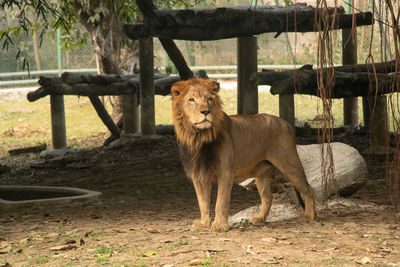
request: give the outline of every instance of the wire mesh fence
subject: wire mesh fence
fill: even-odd
[[[274,33],[258,34],[258,63],[262,65],[316,64],[317,60],[317,35],[313,33],[283,33],[278,36]],[[53,33],[45,36],[36,53],[34,47],[39,42],[33,35],[19,35],[15,46],[11,46],[6,50],[0,50],[0,73],[23,71],[23,61],[25,57],[31,70],[42,70],[57,69],[57,44]],[[237,65],[236,39],[227,39],[226,40],[195,42],[197,41],[175,41],[190,66],[214,66]],[[90,42],[85,46],[71,50],[63,51],[63,69],[69,69],[96,68],[96,60]],[[358,27],[357,32],[358,38],[358,62],[363,63],[368,58],[371,36],[371,27]],[[220,0],[218,1],[205,1],[195,8],[243,5],[251,6],[254,2],[250,0]],[[334,64],[341,64],[342,59],[341,48],[342,41],[341,30],[331,32],[334,43],[333,60]],[[159,42],[155,38],[155,66],[161,69],[168,65],[172,66]],[[363,11],[372,10],[370,0],[355,1],[357,11]],[[381,42],[379,37],[372,40],[372,52],[380,53]],[[283,0],[265,1],[258,0],[257,5],[285,4]],[[9,19],[0,21],[0,27],[8,27],[15,23]],[[335,2],[343,7],[347,1],[333,1],[328,1],[331,6],[335,6]],[[21,50],[20,56],[16,59],[17,47]],[[305,1],[312,5],[316,1]],[[374,27],[379,31],[379,26]],[[381,60],[375,58],[375,62]]]

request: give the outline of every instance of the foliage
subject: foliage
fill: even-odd
[[[104,20],[109,17],[115,18],[113,22],[119,24],[119,27],[126,23],[133,23],[141,20],[141,14],[137,6],[135,1],[113,0],[71,0],[67,1],[45,0],[30,1],[20,0],[5,0],[0,2],[0,14],[2,13],[0,24],[6,26],[0,30],[0,45],[3,50],[8,50],[11,45],[18,46],[16,54],[16,58],[22,58],[24,67],[30,68],[27,59],[27,54],[20,43],[16,42],[18,36],[22,34],[29,35],[35,32],[39,32],[38,36],[41,43],[46,33],[53,35],[55,34],[55,29],[62,29],[62,46],[64,50],[85,46],[89,39],[89,35],[87,31],[82,28],[82,23],[90,25],[100,31]],[[192,1],[182,0],[176,0],[162,1],[158,0],[154,3],[161,9],[180,8],[191,7],[206,0],[196,0]],[[6,24],[8,15],[18,19],[16,25],[9,26]],[[81,20],[83,13],[85,20]],[[124,44],[127,44],[126,39]]]

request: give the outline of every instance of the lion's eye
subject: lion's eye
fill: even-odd
[[[191,102],[195,102],[195,99],[194,98],[190,98],[189,101]]]

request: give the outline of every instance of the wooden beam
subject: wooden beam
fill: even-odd
[[[212,12],[197,12],[194,10],[178,11],[180,12],[172,11],[169,15],[161,16],[156,12],[154,16],[144,22],[145,24],[124,25],[124,29],[128,37],[132,39],[138,39],[152,36],[164,39],[195,40],[201,41],[208,40],[214,40],[246,36],[251,36],[269,32],[315,32],[315,19],[318,15],[316,16],[314,8],[297,6],[284,8],[273,7],[269,9],[248,8],[240,11],[234,8],[230,8],[216,9]],[[368,12],[355,14],[340,14],[340,11],[338,16],[330,15],[330,23],[326,23],[334,29],[350,28],[355,26],[372,25],[372,13]],[[355,23],[353,26],[353,15]],[[186,12],[180,16],[181,12]],[[192,14],[190,17],[186,13]]]
[[[280,72],[272,71],[266,71],[253,74],[251,80],[258,85],[271,85],[271,94],[305,94],[319,96],[316,79],[316,71],[312,69],[312,65],[306,65],[297,70],[285,71]],[[389,94],[393,92],[393,90],[398,91],[398,88],[391,88],[393,75],[387,74],[377,73],[375,78],[374,73],[360,72],[352,73],[335,71],[335,85],[332,92],[332,98],[338,98],[366,96],[370,93],[380,95]],[[375,83],[378,82],[377,92],[375,92]],[[370,88],[372,88],[373,92],[370,92]]]
[[[89,96],[89,98],[95,110],[102,121],[107,128],[116,139],[120,138],[120,134],[121,130],[117,127],[105,108],[103,104],[100,100],[98,96]]]

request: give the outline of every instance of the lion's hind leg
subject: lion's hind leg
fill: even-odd
[[[268,216],[271,207],[272,201],[272,194],[270,186],[271,174],[273,169],[272,165],[266,162],[262,162],[258,164],[254,172],[254,177],[255,175],[257,189],[259,193],[261,200],[261,204],[259,214],[251,219],[253,224],[264,224],[267,216]]]
[[[316,213],[315,210],[315,195],[314,190],[309,184],[305,175],[304,170],[294,146],[293,151],[289,151],[284,149],[278,150],[274,157],[270,159],[270,162],[284,175],[289,179],[296,189],[300,193],[305,205],[304,212],[303,221],[307,222],[315,220]]]

